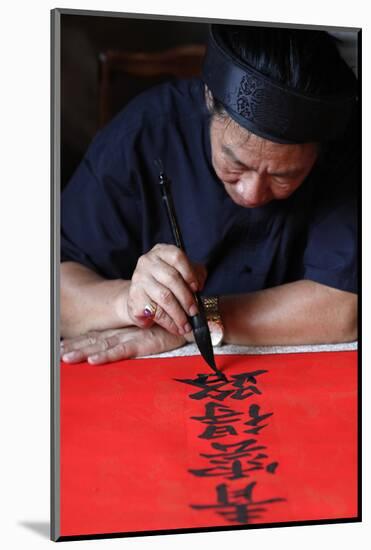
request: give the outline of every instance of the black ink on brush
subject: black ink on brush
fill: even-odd
[[[194,316],[188,318],[192,328],[196,344],[202,356],[207,363],[222,380],[229,381],[226,377],[216,366],[210,334],[206,318],[202,301],[198,292],[194,294],[199,313]],[[176,246],[185,252],[184,243],[181,234],[170,189],[170,183],[164,172],[161,159],[156,159],[154,162],[159,171],[159,181],[162,197],[166,210]]]

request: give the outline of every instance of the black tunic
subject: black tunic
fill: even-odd
[[[139,95],[96,136],[62,196],[61,213],[61,259],[76,261],[89,267],[109,279],[117,278],[130,279],[139,257],[158,243],[174,243],[158,185],[158,172],[153,159],[161,158],[166,172],[172,182],[172,192],[187,254],[190,259],[205,264],[209,272],[204,294],[217,295],[248,292],[302,279],[308,279],[336,288],[353,292],[357,290],[356,223],[357,160],[349,153],[349,141],[330,148],[303,183],[288,199],[272,202],[260,208],[248,209],[234,204],[216,175],[211,163],[209,127],[210,118],[205,105],[202,81],[196,79],[167,83]]]

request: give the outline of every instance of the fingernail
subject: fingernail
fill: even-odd
[[[88,358],[88,362],[90,363],[94,363],[99,362],[100,356],[99,358],[99,354],[95,354],[97,355],[89,356]]]
[[[190,324],[188,323],[187,322],[184,326],[184,330],[186,334],[187,333],[191,332],[192,328]]]
[[[63,354],[62,359],[67,362],[72,361],[78,359],[79,355],[79,352],[74,351],[67,353]]]
[[[192,304],[189,310],[190,317],[191,316],[193,316],[197,315],[198,311],[198,309],[196,305],[194,304]]]
[[[198,284],[196,282],[192,282],[190,285],[193,291],[193,292],[197,292],[198,288]]]

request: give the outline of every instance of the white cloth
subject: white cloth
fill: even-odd
[[[249,355],[279,354],[290,353],[303,353],[324,352],[357,350],[357,341],[349,343],[332,344],[289,346],[247,346],[225,345],[214,348],[214,354],[219,355],[223,354],[230,355],[236,354]],[[164,357],[187,356],[199,355],[200,353],[196,345],[197,344],[187,344],[187,345],[165,353],[149,356],[152,357]]]

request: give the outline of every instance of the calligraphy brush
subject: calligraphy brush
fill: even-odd
[[[196,344],[202,356],[206,362],[214,371],[219,377],[228,382],[227,378],[216,366],[213,348],[211,341],[210,333],[202,301],[198,292],[194,292],[194,297],[198,308],[199,314],[188,318],[192,328]],[[163,201],[165,205],[174,240],[177,247],[184,251],[185,249],[182,237],[177,219],[168,179],[164,173],[162,163],[160,159],[155,159],[155,164],[159,170],[159,182]]]

